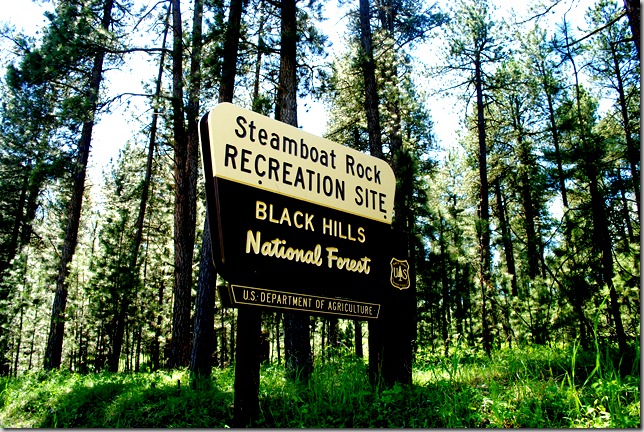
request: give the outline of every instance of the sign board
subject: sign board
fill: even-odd
[[[221,103],[200,120],[200,138],[215,269],[229,282],[229,296],[233,305],[247,305],[357,318],[378,318],[384,288],[405,290],[409,285],[409,268],[403,236],[390,228],[396,182],[393,172],[386,162],[228,103]]]

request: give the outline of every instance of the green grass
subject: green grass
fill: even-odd
[[[621,376],[608,351],[582,352],[575,347],[564,349],[531,347],[494,352],[491,358],[457,348],[449,358],[418,354],[411,386],[373,389],[368,383],[365,362],[345,354],[317,364],[308,385],[286,380],[283,366],[262,365],[260,391],[260,416],[255,427],[321,428],[378,427],[454,428],[479,427],[508,428],[564,428],[577,427],[640,428],[639,361],[632,374]],[[177,427],[227,427],[232,425],[234,368],[222,369],[214,370],[211,384],[191,390],[187,371],[161,371],[153,373],[127,374],[102,373],[81,375],[63,371],[31,373],[17,378],[1,378],[0,383],[0,428],[32,427],[45,428],[65,427],[154,428]]]

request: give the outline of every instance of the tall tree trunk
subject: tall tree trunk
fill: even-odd
[[[522,167],[520,171],[520,180],[521,198],[524,211],[524,223],[526,234],[527,253],[528,263],[528,275],[532,281],[538,276],[540,259],[539,256],[539,247],[538,240],[535,228],[535,216],[532,192],[532,181],[529,171],[534,165],[530,151],[525,143],[523,139],[523,131],[518,128],[517,132],[519,135],[518,141],[519,153],[519,157]]]
[[[552,95],[545,89],[547,99],[550,125],[550,129],[555,150],[555,157],[557,168],[559,186],[562,197],[562,201],[565,211],[569,208],[567,196],[567,189],[565,183],[565,175],[563,169],[563,165],[561,152],[559,142],[559,134],[555,114],[556,116]]]
[[[589,186],[591,197],[591,204],[593,216],[593,234],[595,246],[601,257],[601,278],[600,283],[607,285],[609,289],[610,303],[610,310],[614,322],[618,345],[621,356],[627,356],[628,352],[627,340],[622,321],[619,300],[613,281],[614,271],[612,253],[612,243],[608,226],[604,198],[599,189],[599,174],[595,164],[599,161],[594,160],[593,155],[587,155],[589,160],[586,164],[586,168],[589,179]],[[626,364],[624,366],[629,369],[633,365]]]
[[[611,42],[611,52],[614,64],[614,73],[617,80],[620,110],[624,127],[625,139],[627,147],[627,157],[630,167],[632,184],[637,206],[638,216],[640,213],[640,178],[638,166],[640,159],[640,150],[638,144],[632,137],[632,130],[628,113],[628,109],[619,62],[615,50],[615,46]]]
[[[23,322],[24,314],[24,304],[21,304],[20,308],[20,312],[18,332],[17,338],[15,359],[14,364],[13,373],[14,377],[17,377],[18,370],[19,364],[20,353],[22,340]]]
[[[333,348],[338,348],[339,344],[339,332],[338,334],[339,326],[339,322],[337,317],[331,317],[327,319],[329,331],[328,341],[328,345]]]
[[[363,358],[364,354],[363,349],[363,339],[362,322],[358,320],[354,320],[354,325],[355,329],[354,336],[355,349],[355,353],[358,358]]]
[[[629,20],[629,23],[638,54],[638,59],[641,56],[640,51],[640,18],[641,20],[640,11],[640,0],[624,0],[625,9]]]
[[[214,331],[215,295],[217,277],[212,254],[212,243],[210,233],[209,213],[206,208],[202,239],[202,247],[195,310],[193,342],[190,365],[191,372],[203,378],[211,377]],[[243,4],[242,0],[231,0],[228,24],[225,34],[224,49],[222,71],[219,90],[219,102],[232,102],[234,91],[234,85],[238,52]]]
[[[196,0],[194,6],[191,55],[191,67],[189,79],[188,103],[185,111],[183,105],[184,96],[183,85],[183,35],[180,5],[180,0],[172,0],[173,14],[173,94],[171,100],[173,111],[173,130],[175,163],[174,168],[175,190],[174,247],[175,252],[174,296],[170,367],[188,367],[190,357],[191,331],[190,314],[191,310],[192,264],[194,248],[196,210],[196,190],[198,151],[198,119],[199,104],[198,97],[201,83],[200,74],[202,36],[203,0]],[[185,125],[187,116],[187,131]]]
[[[611,312],[614,321],[619,350],[622,356],[626,355],[628,350],[626,338],[621,317],[620,306],[612,279],[614,274],[612,258],[612,243],[608,226],[608,220],[606,216],[604,197],[600,190],[599,180],[600,176],[598,155],[597,150],[591,146],[591,141],[587,135],[589,128],[585,120],[581,107],[581,93],[577,68],[573,57],[568,46],[567,55],[573,67],[575,82],[577,119],[584,156],[582,164],[588,179],[593,221],[593,241],[595,250],[600,256],[600,264],[596,272],[600,276],[598,283],[608,285],[611,302]],[[566,32],[566,43],[569,37]]]
[[[103,75],[103,64],[106,53],[101,49],[94,59],[89,86],[90,119],[83,124],[81,135],[78,146],[78,152],[74,166],[72,193],[67,211],[68,217],[65,232],[65,237],[61,252],[51,316],[50,329],[45,353],[44,368],[48,370],[61,367],[62,349],[64,334],[65,314],[68,292],[67,277],[69,273],[69,267],[75,252],[80,221],[87,165],[89,155],[95,116],[97,109],[100,87]],[[106,0],[103,6],[102,29],[107,31],[112,21],[111,14],[114,0]]]
[[[296,0],[281,0],[281,40],[279,80],[275,113],[275,119],[295,127],[298,127],[297,116],[297,39]],[[310,342],[310,328],[308,315],[293,313],[284,313],[285,349],[286,366],[290,376],[307,382],[312,371],[313,363]]]
[[[153,324],[154,334],[154,338],[152,343],[151,352],[151,358],[152,370],[155,371],[159,369],[161,365],[161,347],[160,343],[161,335],[162,317],[160,313],[156,318],[156,322]],[[164,283],[162,279],[157,280],[158,287],[157,296],[157,304],[160,310],[164,303]]]
[[[440,271],[441,277],[441,308],[439,314],[440,327],[441,331],[441,336],[444,346],[444,356],[449,357],[449,329],[448,327],[450,306],[450,290],[448,260],[446,247],[444,226],[443,219],[441,218],[439,230],[439,243],[440,263],[441,267]]]
[[[259,4],[260,14],[257,35],[257,50],[255,64],[252,98],[252,109],[256,112],[263,112],[263,109],[261,101],[259,97],[260,77],[263,55],[267,46],[264,41],[264,26],[266,21],[265,12],[265,5],[264,0],[260,0],[260,6]]]
[[[479,168],[480,190],[479,222],[477,232],[478,230],[481,261],[481,284],[482,304],[481,308],[482,326],[483,346],[485,351],[489,356],[492,346],[492,337],[488,313],[487,299],[491,289],[491,259],[490,240],[489,217],[489,191],[487,173],[486,127],[485,125],[481,60],[478,54],[474,62],[475,70],[476,104],[477,106],[477,124],[479,148],[478,156]]]
[[[365,89],[365,101],[364,105],[367,121],[370,154],[375,157],[384,158],[382,143],[379,107],[379,100],[375,75],[375,68],[371,27],[370,23],[371,13],[369,0],[359,0],[360,40],[361,46],[360,61]],[[375,383],[381,373],[382,365],[382,350],[383,326],[380,320],[369,320],[368,325],[369,365],[369,374],[371,382]]]
[[[31,370],[33,363],[32,364],[34,350],[35,338],[37,330],[35,323],[38,323],[38,313],[40,301],[36,299],[33,304],[35,308],[35,312],[33,322],[34,323],[30,345],[29,353],[29,357],[28,370]]]
[[[156,82],[156,87],[152,102],[152,119],[148,144],[148,151],[146,161],[146,170],[142,184],[142,188],[137,219],[135,227],[135,235],[129,255],[129,261],[123,285],[129,290],[136,282],[137,265],[139,249],[141,244],[152,173],[158,125],[158,115],[155,108],[161,96],[161,88],[165,59],[165,51],[167,35],[169,27],[168,22],[170,14],[170,7],[168,7],[164,29],[162,47],[163,48],[160,59]],[[125,323],[131,303],[131,296],[127,293],[122,296],[118,313],[112,351],[112,359],[109,363],[109,370],[117,373],[125,329]]]
[[[276,316],[276,341],[277,361],[278,365],[281,365],[281,347],[280,320],[281,322],[282,313],[277,311]]]
[[[635,241],[635,237],[632,226],[628,202],[625,189],[625,182],[622,178],[621,173],[621,169],[618,167],[616,170],[617,180],[620,185],[619,191],[620,191],[622,218],[623,216],[626,231],[623,235],[625,241],[625,245],[628,247],[631,242]]]
[[[497,208],[499,223],[501,230],[501,235],[506,261],[507,270],[511,277],[511,293],[513,297],[518,297],[518,288],[514,256],[513,245],[510,234],[510,231],[506,216],[506,209],[503,201],[503,197],[501,189],[501,179],[499,176],[494,183],[496,196]]]
[[[360,0],[359,4],[361,56],[360,62],[362,70],[365,87],[365,109],[367,120],[369,139],[370,155],[383,159],[383,155],[379,109],[379,100],[375,75],[375,66],[373,54],[373,50],[372,35],[370,23],[371,16],[369,0]]]

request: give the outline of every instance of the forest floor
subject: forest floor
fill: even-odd
[[[397,428],[406,427],[429,428],[569,428],[574,427],[641,428],[639,351],[631,373],[620,373],[607,352],[581,352],[575,347],[561,348],[530,347],[498,350],[487,356],[460,350],[447,356],[417,355],[412,386],[397,385],[392,388],[374,388],[368,383],[365,361],[344,353],[316,360],[315,370],[307,385],[286,380],[284,367],[273,364],[262,364],[260,390],[260,417],[254,427],[287,428]],[[234,366],[222,369],[214,369],[212,380],[194,390],[189,384],[190,378],[186,370],[133,373],[100,373],[78,374],[65,371],[27,373],[16,378],[0,378],[0,428],[34,427],[39,428],[126,428],[130,427],[163,428],[169,427],[202,428],[230,427],[232,423],[234,392]]]

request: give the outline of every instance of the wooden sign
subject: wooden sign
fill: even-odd
[[[390,228],[395,188],[395,176],[386,162],[228,103],[222,103],[201,119],[200,126],[201,147],[214,258],[217,271],[229,282],[229,296],[233,305],[246,305],[366,319],[378,318],[384,289],[406,289],[410,284],[404,237]]]

